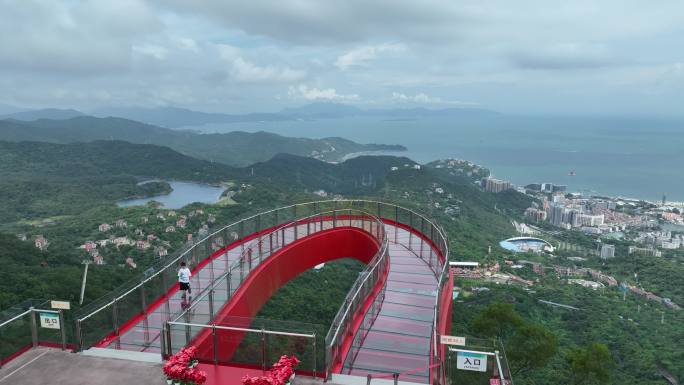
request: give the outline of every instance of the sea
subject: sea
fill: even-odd
[[[420,163],[446,158],[466,159],[489,168],[494,177],[510,180],[515,184],[523,186],[530,183],[549,183],[568,185],[568,191],[660,201],[664,196],[671,201],[684,201],[684,120],[645,118],[581,117],[531,117],[494,114],[490,116],[461,117],[440,116],[394,119],[378,117],[357,117],[311,120],[215,124],[183,128],[204,132],[265,131],[287,136],[317,138],[337,136],[363,143],[402,144],[409,151],[390,154],[408,157]]]

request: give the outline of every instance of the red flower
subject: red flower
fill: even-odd
[[[163,372],[169,379],[184,382],[190,384],[202,385],[206,381],[206,373],[193,367],[197,363],[194,359],[194,355],[196,354],[197,348],[193,346],[183,349],[169,359],[169,360],[163,367]]]

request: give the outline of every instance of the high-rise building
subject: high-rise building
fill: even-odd
[[[613,245],[607,244],[603,244],[601,248],[600,255],[602,259],[614,258],[615,256],[615,246]]]
[[[489,177],[482,179],[481,183],[484,190],[488,192],[498,193],[512,188],[511,183],[508,181],[500,180]]]

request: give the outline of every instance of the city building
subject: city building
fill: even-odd
[[[546,211],[531,207],[525,210],[525,216],[531,219],[536,222],[541,222],[547,219],[547,215]]]
[[[108,223],[103,223],[98,226],[98,230],[101,232],[105,232],[110,230],[111,229],[111,225],[107,224]]]
[[[481,180],[481,184],[482,188],[487,192],[498,193],[512,188],[511,182],[488,177]]]
[[[615,256],[615,247],[614,245],[606,244],[601,245],[600,256],[603,259],[614,258]]]

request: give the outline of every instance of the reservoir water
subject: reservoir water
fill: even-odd
[[[161,203],[165,209],[179,209],[191,203],[198,202],[211,204],[218,201],[225,188],[198,183],[175,181],[167,181],[173,190],[169,194],[150,197],[124,200],[117,202],[118,207],[125,207],[143,205],[153,200]]]

